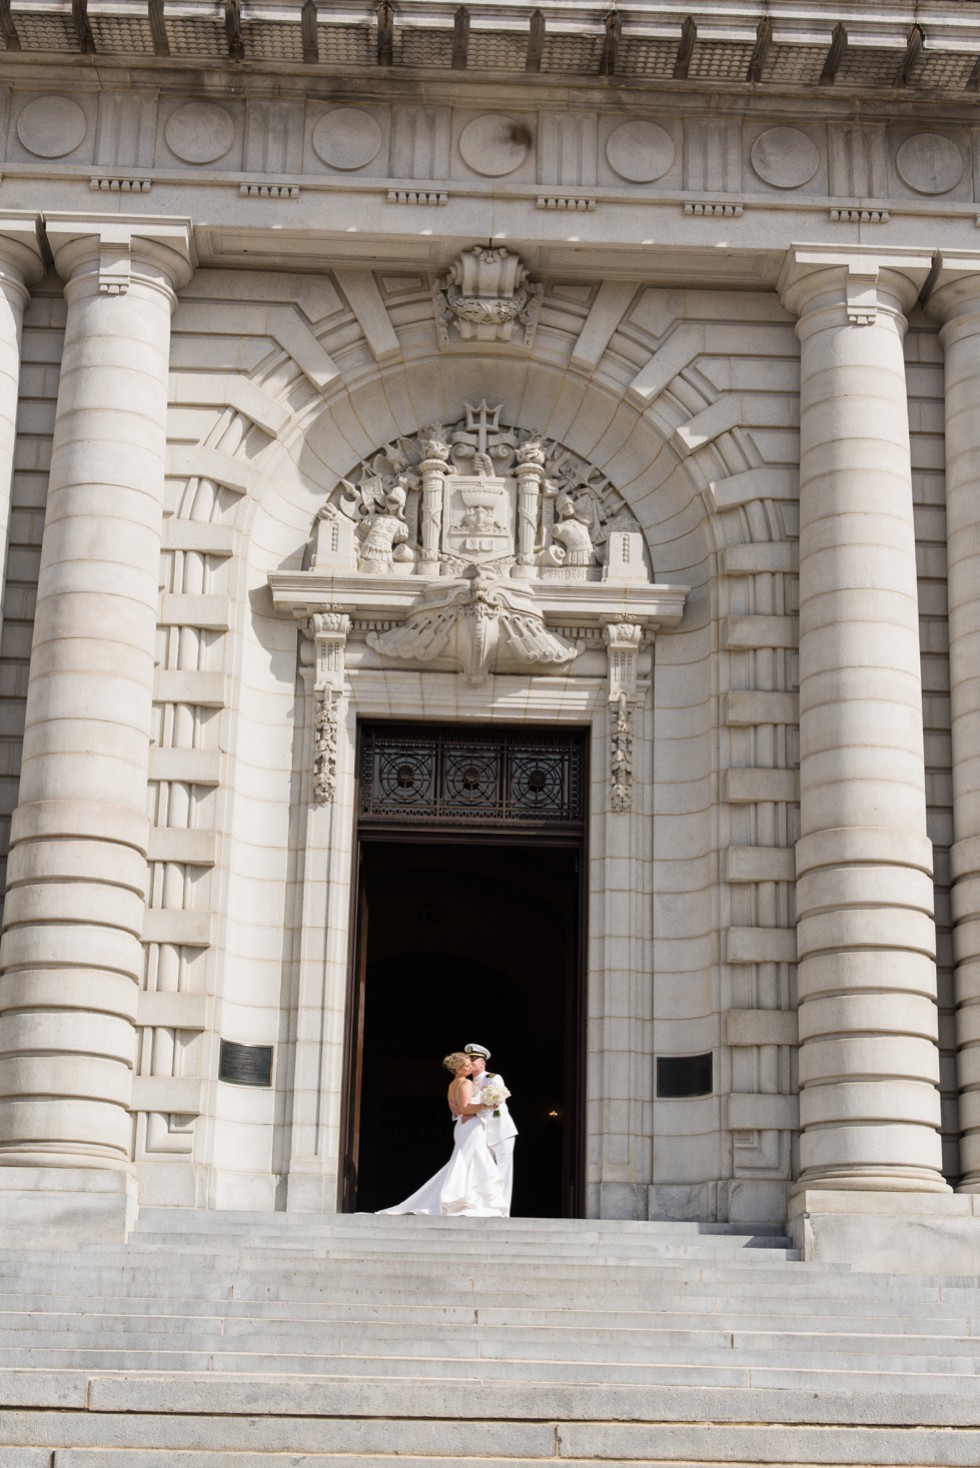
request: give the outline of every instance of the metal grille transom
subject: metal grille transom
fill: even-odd
[[[380,723],[361,726],[359,769],[359,817],[362,825],[402,823],[447,828],[464,825],[541,829],[555,827],[569,832],[584,825],[585,732],[526,729]]]

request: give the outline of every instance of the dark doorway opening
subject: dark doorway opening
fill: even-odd
[[[360,841],[358,949],[355,955],[349,1073],[345,1208],[369,1212],[398,1203],[445,1163],[453,1145],[441,1056],[472,1041],[493,1051],[489,1069],[501,1071],[513,1096],[511,1110],[519,1130],[515,1158],[514,1216],[580,1216],[583,1069],[581,981],[582,850],[579,844],[548,844],[546,839],[481,842],[426,838],[389,840],[372,837]]]

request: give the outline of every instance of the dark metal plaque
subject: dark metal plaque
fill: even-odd
[[[268,1088],[272,1083],[273,1046],[269,1045],[247,1045],[222,1039],[220,1043],[219,1060],[219,1080],[238,1085]]]
[[[408,824],[447,828],[463,825],[528,829],[556,827],[571,831],[584,825],[585,732],[451,726],[376,724],[362,727],[359,772],[359,817],[362,825]]]
[[[658,1057],[656,1063],[656,1095],[661,1098],[681,1098],[711,1095],[713,1087],[713,1058],[710,1052],[705,1054],[674,1057]]]

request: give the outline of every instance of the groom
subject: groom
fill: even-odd
[[[513,1186],[513,1156],[517,1129],[510,1115],[506,1101],[497,1108],[499,1116],[489,1112],[480,1113],[486,1127],[488,1147],[501,1173],[506,1207],[506,1216],[510,1216],[510,1211]],[[476,1088],[483,1088],[492,1078],[502,1081],[502,1077],[486,1071],[486,1063],[490,1057],[490,1051],[481,1045],[466,1044],[463,1051],[472,1058],[470,1078]]]

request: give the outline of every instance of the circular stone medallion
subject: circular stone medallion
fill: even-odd
[[[178,107],[168,119],[165,128],[165,139],[170,150],[179,158],[188,163],[200,165],[216,161],[226,154],[235,139],[235,124],[224,108],[209,102],[191,102]]]
[[[474,119],[466,125],[459,137],[459,151],[465,163],[475,172],[488,177],[500,177],[510,174],[524,162],[532,139],[526,126],[510,116],[499,114],[488,114]]]
[[[908,138],[899,148],[896,157],[896,167],[900,177],[907,186],[921,193],[935,195],[947,192],[960,181],[963,171],[963,161],[959,148],[951,139],[932,133],[923,133]]]
[[[642,183],[655,181],[666,173],[674,161],[675,147],[672,138],[661,126],[651,122],[637,120],[622,124],[613,131],[606,143],[606,154],[609,164],[618,175],[629,182]]]
[[[336,108],[321,117],[313,128],[311,139],[314,150],[321,161],[336,169],[349,171],[363,167],[373,160],[381,147],[382,131],[376,120],[368,113],[356,108]]]
[[[759,178],[774,187],[782,189],[797,189],[811,180],[817,171],[820,161],[819,149],[813,139],[797,129],[789,127],[776,127],[768,130],[758,137],[751,148],[750,159],[753,168]]]
[[[26,105],[19,114],[16,126],[17,137],[25,148],[37,156],[47,158],[61,157],[73,151],[84,140],[87,130],[87,119],[81,107],[69,97],[52,95],[37,98]]]

